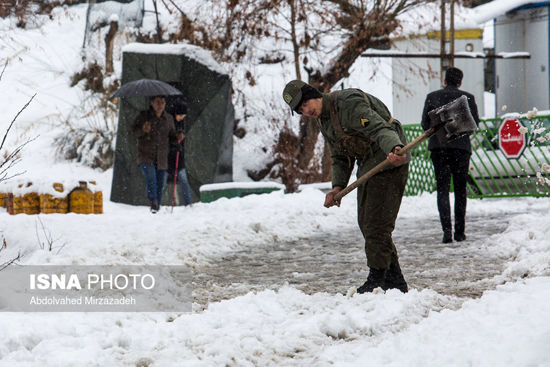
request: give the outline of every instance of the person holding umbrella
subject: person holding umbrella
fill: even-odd
[[[169,144],[178,140],[173,119],[171,115],[165,112],[166,102],[164,96],[154,96],[150,98],[150,108],[139,113],[135,118],[132,125],[132,131],[137,140],[137,162],[142,172],[146,182],[146,194],[151,204],[150,209],[153,214],[159,211],[163,189],[166,182],[166,176],[168,165],[168,158]],[[183,139],[183,133],[181,133],[179,138]]]
[[[140,98],[145,97],[149,98],[150,109],[138,113],[129,129],[137,139],[137,162],[145,178],[147,197],[151,203],[151,212],[156,213],[159,209],[166,178],[169,143],[177,140],[174,123],[172,116],[165,112],[166,103],[165,96],[171,96],[182,95],[181,91],[166,82],[154,79],[143,78],[125,83],[109,98]]]
[[[175,127],[178,134],[178,141],[170,144],[169,157],[168,155],[169,175],[174,184],[174,187],[172,195],[175,196],[175,188],[176,182],[179,183],[182,195],[184,206],[192,205],[190,188],[185,165],[185,158],[184,160],[185,149],[184,120],[187,114],[187,105],[179,98],[174,102],[171,111],[175,119]]]

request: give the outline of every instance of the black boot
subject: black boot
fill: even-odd
[[[156,213],[159,211],[159,205],[157,201],[158,200],[151,200],[151,204],[150,209],[151,213],[155,214]]]
[[[385,279],[386,269],[378,269],[370,268],[369,274],[367,279],[365,283],[356,290],[360,294],[368,292],[372,292],[376,288],[380,287],[383,288]]]
[[[466,234],[465,236],[464,232],[455,232],[454,239],[458,242],[460,242],[466,240]]]
[[[392,261],[389,268],[386,272],[385,281],[383,288],[384,290],[391,289],[397,289],[404,293],[408,293],[408,287],[406,282],[404,278],[396,255],[392,255]]]
[[[442,243],[449,243],[453,242],[452,232],[448,231],[450,232],[444,232],[443,238],[442,239]]]

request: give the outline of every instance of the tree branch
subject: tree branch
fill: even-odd
[[[5,133],[1,144],[0,145],[0,149],[4,148],[3,147],[8,134],[14,123],[18,117],[28,106],[34,98],[36,96],[36,92],[30,99],[20,110],[16,115],[13,120],[12,120]]]
[[[8,60],[6,60],[6,61],[3,68],[1,73],[0,74],[0,82],[1,80],[3,75],[6,68],[8,64]]]

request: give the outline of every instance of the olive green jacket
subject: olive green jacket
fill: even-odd
[[[345,89],[338,92],[337,98],[338,114],[339,121],[344,131],[349,132],[355,130],[364,134],[371,142],[371,150],[362,159],[357,159],[358,167],[357,177],[362,175],[384,160],[394,147],[407,145],[407,141],[400,122],[394,119],[389,123],[391,115],[384,103],[375,97],[358,89]],[[321,114],[318,120],[322,134],[329,144],[332,161],[332,186],[346,187],[355,163],[355,159],[337,153],[333,146],[338,139],[335,133],[330,120],[330,108],[327,94],[324,94]],[[410,161],[410,155],[408,154],[405,164]],[[368,103],[365,99],[366,95]]]

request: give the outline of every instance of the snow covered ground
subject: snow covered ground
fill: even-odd
[[[260,291],[209,305],[203,312],[198,306],[193,313],[0,313],[0,366],[135,366],[139,361],[152,366],[196,365],[201,366],[225,365],[246,366],[310,365],[475,366],[513,365],[518,366],[550,366],[550,354],[547,344],[550,328],[550,315],[547,311],[550,298],[550,230],[547,216],[521,213],[504,233],[489,237],[483,245],[512,259],[494,281],[505,284],[487,292],[479,299],[465,300],[439,294],[429,289],[411,290],[407,295],[394,290],[383,294],[353,295],[319,293],[308,295],[276,279],[277,289]],[[167,207],[154,217],[146,208],[105,202],[104,215],[40,215],[43,225],[55,240],[54,246],[65,245],[59,253],[40,249],[36,232],[37,216],[0,214],[2,234],[8,245],[3,255],[9,256],[20,250],[26,253],[22,264],[188,264],[193,268],[231,252],[257,246],[270,246],[275,239],[282,241],[354,226],[355,202],[351,194],[339,209],[322,208],[323,193],[310,188],[300,194],[275,193],[213,202],[175,209],[172,214]],[[506,213],[510,211],[539,213],[550,209],[548,199],[471,200],[468,213],[473,216]],[[405,198],[400,217],[426,220],[437,214],[434,195]],[[106,185],[110,178],[108,172],[100,177]]]
[[[406,294],[391,290],[385,294],[351,295],[324,293],[306,294],[284,283],[284,279],[274,279],[275,289],[268,289],[209,304],[206,310],[196,304],[192,313],[0,313],[0,366],[64,366],[361,366],[550,366],[550,221],[545,213],[550,213],[549,199],[520,198],[469,200],[468,214],[477,217],[516,212],[505,232],[487,237],[483,246],[510,259],[502,272],[490,281],[500,285],[477,299],[461,299],[440,294],[430,289],[413,289]],[[354,228],[356,219],[354,194],[345,198],[340,208],[325,209],[322,205],[324,196],[319,190],[309,189],[297,194],[278,193],[196,204],[192,207],[164,208],[153,217],[146,208],[109,202],[112,169],[104,172],[56,159],[52,139],[63,128],[60,122],[82,101],[77,88],[68,88],[68,77],[79,68],[80,33],[83,28],[84,6],[78,6],[69,11],[57,9],[56,20],[30,30],[15,29],[10,19],[0,21],[0,60],[10,60],[0,83],[2,93],[0,131],[4,130],[15,114],[34,93],[39,94],[18,120],[6,143],[8,148],[37,136],[25,149],[15,172],[26,171],[23,177],[31,179],[52,178],[57,180],[77,178],[95,179],[104,192],[104,215],[55,214],[34,216],[24,215],[11,216],[0,209],[0,235],[7,245],[0,254],[0,264],[22,252],[21,264],[60,264],[69,265],[100,264],[125,264],[188,265],[195,270],[226,255],[252,247],[271,246],[273,242],[335,232],[340,228]],[[423,221],[437,216],[435,195],[404,198],[399,218]],[[53,241],[54,251],[43,250],[40,245],[48,237]],[[243,147],[237,157],[242,160],[246,151]]]

